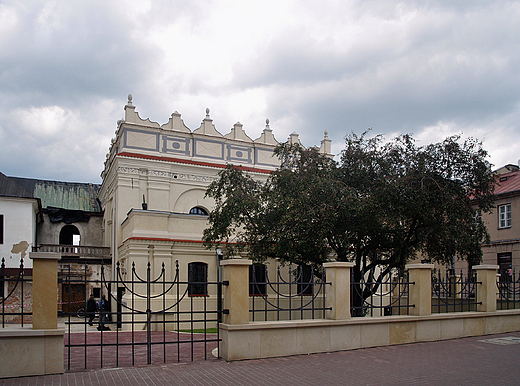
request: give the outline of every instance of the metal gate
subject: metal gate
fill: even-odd
[[[222,282],[209,282],[200,275],[200,267],[189,265],[188,272],[181,273],[177,260],[170,279],[163,263],[155,276],[150,262],[139,271],[134,264],[128,273],[118,263],[113,271],[102,265],[98,276],[92,274],[92,266],[75,264],[76,269],[65,269],[62,292],[67,294],[81,286],[85,295],[84,307],[72,313],[73,305],[69,303],[72,297],[62,298],[62,308],[64,312],[66,332],[65,339],[65,368],[70,371],[107,367],[117,367],[213,359],[217,359],[220,339],[218,328],[222,315]],[[91,294],[95,296],[96,312],[88,312],[87,305]],[[105,307],[99,307],[99,300],[105,298]],[[78,275],[78,267],[85,271]]]

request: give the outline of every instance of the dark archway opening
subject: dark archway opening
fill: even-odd
[[[59,244],[62,245],[79,245],[80,239],[80,233],[77,227],[73,225],[66,225],[61,229],[59,237]]]

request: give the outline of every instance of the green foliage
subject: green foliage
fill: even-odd
[[[220,173],[220,178],[209,186],[206,195],[215,199],[216,206],[209,216],[209,225],[203,236],[206,247],[211,248],[218,242],[228,256],[246,251],[256,262],[275,257],[282,262],[311,265],[317,268],[334,254],[337,261],[355,261],[354,276],[359,280],[363,274],[378,274],[377,280],[394,268],[401,268],[419,253],[432,261],[448,264],[455,257],[467,260],[471,264],[479,263],[482,254],[480,244],[489,238],[486,229],[477,211],[489,211],[493,201],[494,177],[480,143],[472,139],[462,142],[459,137],[450,137],[439,143],[419,147],[410,135],[403,135],[387,143],[382,136],[368,137],[368,132],[359,136],[352,134],[346,137],[345,147],[338,162],[323,155],[313,148],[305,149],[298,145],[282,144],[275,150],[281,161],[281,167],[270,175],[265,184],[256,181],[238,168],[229,166]]]

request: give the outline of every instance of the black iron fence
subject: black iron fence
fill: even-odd
[[[93,311],[88,305],[87,299],[83,299],[84,311],[78,312],[71,303],[64,315],[66,319],[65,356],[67,370],[74,370],[90,368],[132,366],[143,364],[175,362],[214,358],[213,352],[217,357],[220,339],[218,328],[222,312],[221,296],[222,290],[221,283],[198,279],[193,280],[193,274],[188,272],[187,276],[188,280],[181,280],[182,273],[177,261],[172,273],[166,271],[164,264],[156,272],[149,262],[145,268],[137,269],[134,263],[128,273],[118,263],[110,276],[105,272],[107,267],[101,266],[100,280],[89,280],[87,272],[81,276],[69,269],[69,274],[63,278],[62,291],[72,293],[75,286],[83,286],[86,298],[98,287],[101,302],[96,298],[97,310]]]
[[[252,321],[283,320],[314,319],[324,319],[326,310],[331,308],[325,307],[325,285],[331,285],[324,280],[324,272],[315,272],[313,267],[301,266],[295,268],[291,265],[284,267],[276,267],[274,274],[269,273],[268,266],[253,264],[250,269],[250,313]]]
[[[498,290],[497,309],[502,310],[520,308],[520,272],[517,277],[515,270],[512,270],[510,275],[502,275],[498,277],[497,284]]]
[[[408,271],[402,271],[397,270],[385,276],[380,280],[376,280],[373,275],[367,274],[361,274],[361,280],[356,281],[352,271],[351,280],[351,317],[376,316],[408,315],[410,307],[415,307],[409,301],[408,293],[410,283],[408,277]]]
[[[1,324],[2,328],[10,324],[18,324],[23,325],[32,322],[32,268],[24,268],[24,260],[21,258],[19,267],[6,267],[5,259],[2,258],[0,266],[0,302]]]
[[[478,301],[477,294],[477,284],[479,284],[475,271],[471,271],[464,275],[462,271],[458,274],[453,270],[447,270],[443,273],[438,269],[437,271],[432,271],[432,313],[464,312],[477,310],[477,305],[482,303]]]

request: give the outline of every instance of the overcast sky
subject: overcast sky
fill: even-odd
[[[10,176],[98,183],[106,154],[130,92],[140,117],[164,124],[176,109],[191,130],[198,128],[209,106],[214,125],[225,135],[238,120],[252,139],[259,138],[268,117],[275,136],[281,143],[295,130],[305,146],[318,145],[327,129],[336,154],[341,150],[346,133],[361,133],[369,128],[390,138],[403,133],[411,133],[423,144],[439,141],[456,133],[481,139],[495,166],[519,162],[520,150],[520,1],[445,0],[397,1],[386,0],[294,1],[209,1],[187,0],[70,1],[7,0],[0,3],[0,171]]]

